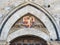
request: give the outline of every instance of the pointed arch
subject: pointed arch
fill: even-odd
[[[9,31],[11,27],[13,25],[13,23],[15,23],[18,19],[16,19],[16,18],[20,18],[23,15],[28,13],[31,13],[38,17],[38,18],[42,20],[42,22],[45,24],[46,27],[46,26],[49,32],[50,32],[50,35],[52,39],[56,40],[55,39],[59,39],[59,34],[58,31],[59,31],[59,29],[55,21],[54,20],[53,17],[47,11],[40,6],[35,4],[31,3],[30,4],[27,3],[19,6],[8,14],[8,15],[3,22],[1,26],[1,29],[0,30],[1,30],[1,36],[0,36],[2,38],[2,37],[5,37],[3,39],[6,39]],[[41,17],[39,16],[41,12],[45,16],[46,20],[43,19],[43,18],[41,18],[42,16]],[[11,23],[11,21],[15,20],[15,22]],[[21,12],[21,10],[23,10],[24,8],[25,12],[24,11]],[[20,13],[21,15],[17,15],[17,13]],[[50,25],[46,23],[50,23]],[[45,23],[45,21],[47,22]],[[8,24],[10,24],[9,26]],[[51,26],[50,28],[49,26]],[[35,8],[33,9],[33,8]],[[30,9],[32,9],[30,10]],[[38,11],[36,12],[36,11]],[[37,13],[37,15],[36,14]],[[8,29],[7,28],[8,27]],[[6,34],[4,35],[4,34]],[[30,6],[30,7],[29,7]],[[20,11],[19,10],[20,10]],[[38,15],[38,16],[37,15]],[[15,17],[15,18],[14,18]],[[13,18],[14,18],[14,19]],[[15,19],[16,19],[16,20]],[[44,20],[44,21],[43,20]],[[12,24],[12,25],[11,25]],[[46,25],[47,24],[47,25]],[[8,25],[8,26],[7,26]],[[53,34],[53,35],[52,35]],[[54,35],[54,36],[53,36]]]

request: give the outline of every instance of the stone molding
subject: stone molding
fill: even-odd
[[[9,13],[9,15],[6,17],[5,20],[2,22],[3,25],[4,22],[8,17],[10,14],[13,13],[15,10],[25,5],[30,4],[37,6],[37,7],[39,7],[40,9],[43,10],[46,14],[48,14],[48,16],[50,16],[50,17],[53,21],[55,24],[57,28],[57,31],[59,31],[59,29],[55,21],[50,14],[45,10],[43,8],[38,5],[37,5],[35,3],[31,3],[31,2],[25,3],[19,6],[11,12]],[[50,25],[49,27],[47,26],[48,30],[50,30],[53,29],[53,31],[50,32],[54,32],[53,35],[52,35],[52,33],[49,34],[52,35],[52,36],[49,37],[52,37],[54,39],[55,38],[56,39],[57,37],[56,37],[56,34],[54,29],[53,26]],[[1,38],[0,39],[2,39],[2,37],[4,37],[3,39],[6,39],[7,36],[9,31],[6,31],[6,32],[4,31],[5,29],[3,29],[2,33],[1,33]],[[29,10],[29,8],[28,8],[28,12],[26,12],[27,13],[29,12],[29,13],[31,13],[35,15],[33,12],[29,12],[29,11],[31,11],[31,10]],[[50,24],[51,24],[50,20],[48,18],[46,18],[47,20],[46,21],[49,20],[48,22],[50,22]],[[16,16],[16,18],[19,18],[19,16]],[[51,26],[52,28],[49,29],[49,27]],[[45,23],[45,25],[48,23],[44,22]],[[11,25],[8,30],[11,28]],[[4,37],[4,34],[6,34],[5,37]],[[55,35],[55,37],[53,37],[53,35]],[[22,13],[25,13],[25,12],[22,12]],[[6,24],[8,24],[8,22]],[[36,16],[39,17],[39,16]],[[5,28],[5,26],[4,27]],[[6,33],[7,32],[7,34]],[[38,14],[39,15],[39,14]],[[15,17],[15,16],[14,16]],[[46,17],[46,16],[45,16]],[[12,18],[12,17],[11,17]],[[41,19],[41,18],[40,18]],[[15,20],[16,21],[16,20]],[[2,25],[1,25],[2,26]],[[7,29],[7,28],[6,28]]]

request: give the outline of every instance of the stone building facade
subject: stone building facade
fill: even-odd
[[[0,2],[0,45],[32,45],[30,44],[35,45],[60,45],[60,25],[59,27],[60,23],[60,2],[59,4],[60,0],[0,0],[1,4]]]

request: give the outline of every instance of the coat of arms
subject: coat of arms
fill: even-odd
[[[24,17],[23,18],[23,25],[26,27],[30,27],[28,28],[32,27],[33,23],[34,25],[35,19],[33,16],[26,16]]]

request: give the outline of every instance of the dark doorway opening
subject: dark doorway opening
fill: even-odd
[[[47,42],[43,39],[39,37],[32,35],[33,36],[29,35],[24,35],[26,36],[21,36],[14,39],[10,42],[10,45],[47,45]]]

